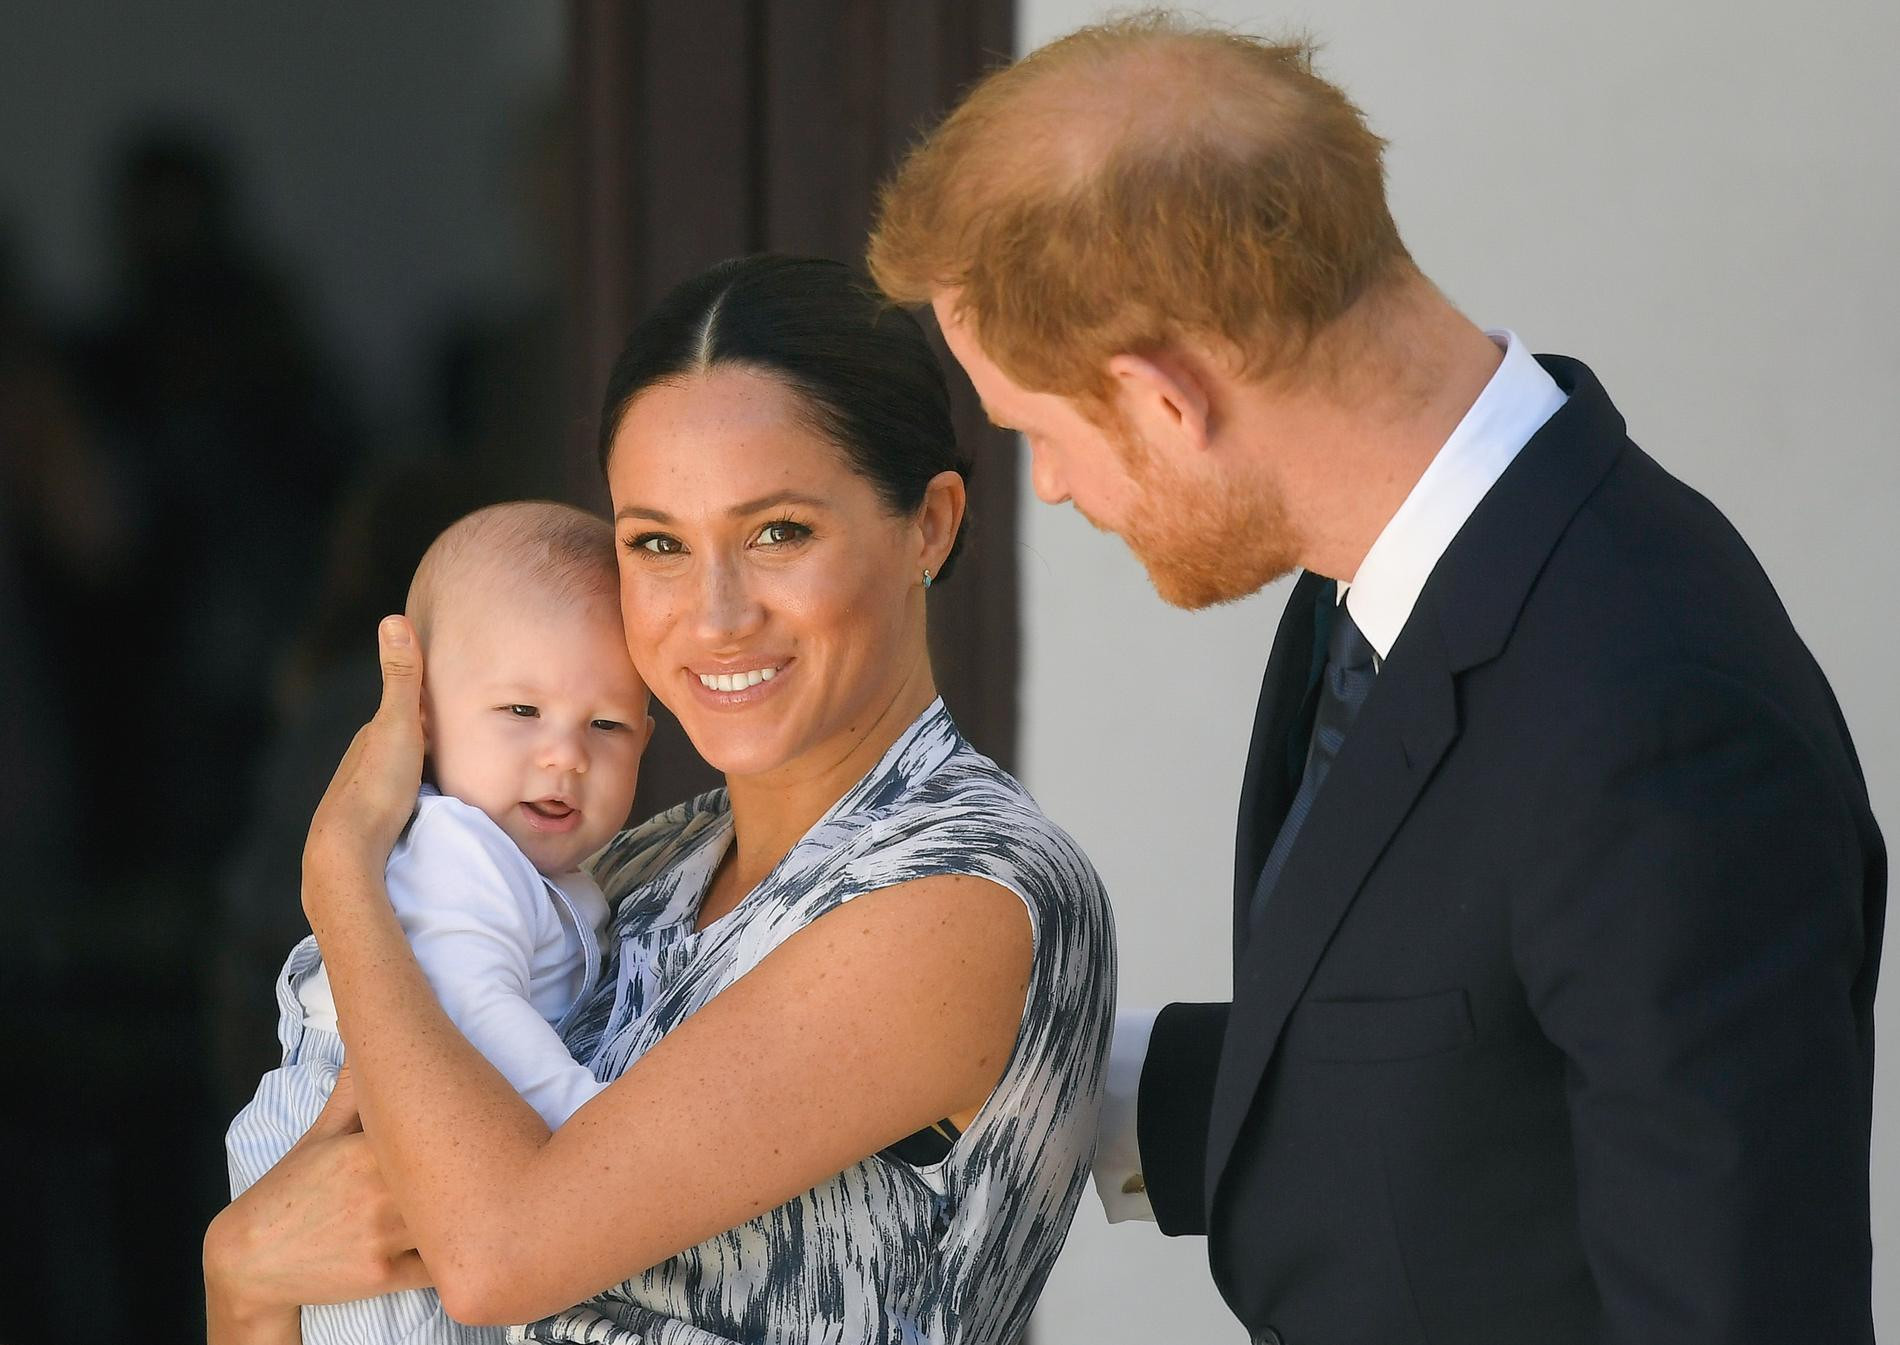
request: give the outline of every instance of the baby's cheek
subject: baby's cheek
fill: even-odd
[[[638,783],[639,769],[644,745],[635,746],[630,744],[616,754],[610,776],[612,783],[607,794],[606,806],[601,810],[614,818],[614,827],[617,831],[631,810]]]
[[[507,791],[499,789],[491,778],[494,772],[483,770],[480,755],[451,749],[435,756],[435,784],[439,791],[478,808],[505,827],[504,817],[516,800],[506,797]]]

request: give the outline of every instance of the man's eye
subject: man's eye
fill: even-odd
[[[678,539],[666,534],[656,533],[647,533],[636,536],[625,544],[628,550],[638,550],[657,555],[671,555],[680,553],[684,549]]]
[[[592,727],[598,730],[609,732],[621,731],[626,727],[624,723],[608,719],[595,719],[590,722]]]
[[[538,708],[532,705],[524,704],[511,704],[505,707],[514,716],[525,718],[538,718]]]
[[[801,540],[810,535],[810,528],[805,525],[788,520],[776,520],[764,526],[756,539],[758,543],[769,546],[781,545]]]

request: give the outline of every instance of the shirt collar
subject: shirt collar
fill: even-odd
[[[1531,437],[1566,400],[1566,396],[1513,332],[1495,329],[1485,334],[1504,351],[1501,364],[1371,547],[1351,582],[1339,584],[1339,600],[1347,602],[1351,615],[1381,661],[1389,655],[1439,559],[1479,503]]]

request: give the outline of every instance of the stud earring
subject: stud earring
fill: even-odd
[[[922,571],[922,586],[926,591],[932,586],[933,580],[932,572],[927,568]]]

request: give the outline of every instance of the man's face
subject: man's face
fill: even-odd
[[[1022,388],[991,360],[954,311],[954,295],[938,294],[932,301],[948,346],[968,374],[993,424],[1021,432],[1032,455],[1032,483],[1039,499],[1051,505],[1069,501],[1093,526],[1120,536],[1144,566],[1159,596],[1173,606],[1195,609],[1247,596],[1296,567],[1296,551],[1279,498],[1259,476],[1223,473],[1211,454],[1119,438],[1084,414],[1071,398]]]
[[[576,602],[529,601],[511,594],[481,600],[458,594],[437,619],[441,634],[430,641],[425,687],[429,749],[436,783],[442,791],[486,812],[544,874],[572,870],[626,825],[649,727],[646,690],[632,667],[611,598]]]

